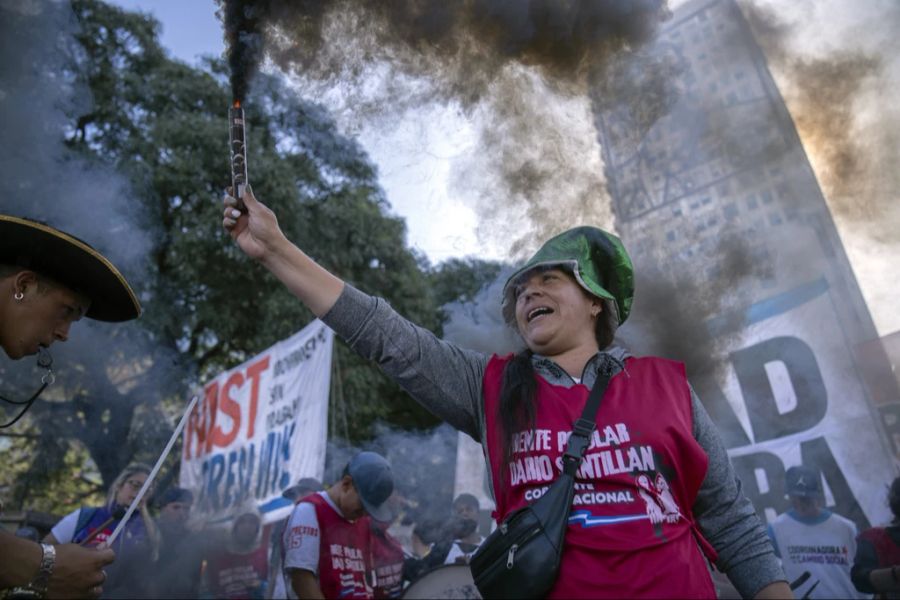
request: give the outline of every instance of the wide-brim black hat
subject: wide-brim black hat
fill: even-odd
[[[92,319],[110,322],[118,322],[130,320],[139,317],[142,309],[134,292],[124,277],[109,260],[88,244],[71,235],[44,224],[27,219],[0,214],[0,264],[18,265],[48,277],[90,298],[91,304],[85,316]]]

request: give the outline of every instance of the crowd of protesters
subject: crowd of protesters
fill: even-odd
[[[155,517],[143,501],[112,545],[117,560],[107,567],[103,598],[220,598],[277,599],[315,597],[400,598],[406,585],[445,565],[466,564],[484,539],[479,523],[482,509],[475,495],[464,493],[454,499],[450,513],[441,518],[395,494],[393,472],[386,459],[374,453],[362,452],[353,457],[338,480],[326,488],[317,480],[305,477],[282,493],[293,504],[289,517],[266,526],[253,503],[234,508],[226,527],[196,526],[192,517],[194,498],[189,490],[173,487],[155,496]],[[791,508],[769,524],[769,536],[797,598],[833,598],[900,597],[900,476],[891,483],[886,499],[895,518],[891,523],[858,533],[853,522],[825,508],[821,474],[814,468],[799,466],[788,469],[784,481]],[[145,481],[150,469],[137,463],[124,469],[110,487],[104,506],[79,508],[63,517],[42,540],[52,544],[76,543],[87,548],[104,544]],[[23,526],[15,535],[37,541],[37,530]]]
[[[478,529],[479,502],[472,494],[460,494],[444,518],[433,516],[433,507],[418,506],[395,493],[393,471],[386,459],[372,452],[360,452],[349,461],[339,479],[326,488],[316,479],[305,477],[282,493],[293,504],[288,518],[265,525],[256,504],[250,503],[233,508],[225,525],[199,524],[192,492],[175,486],[153,496],[153,501],[141,501],[111,546],[117,560],[105,568],[103,598],[214,598],[281,599],[301,597],[352,597],[397,598],[407,584],[443,564],[465,564],[483,539]],[[42,541],[49,544],[74,543],[86,548],[104,547],[146,480],[151,468],[135,463],[123,470],[110,487],[104,505],[80,507],[60,519]],[[412,537],[402,535],[403,528],[413,528],[429,542],[411,545]],[[37,541],[37,530],[22,527],[17,535]],[[400,531],[401,543],[391,531]]]

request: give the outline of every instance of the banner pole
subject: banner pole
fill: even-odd
[[[150,487],[163,463],[183,429],[189,416],[199,399],[199,395],[194,395],[166,446],[144,483],[139,492],[109,538],[103,542],[105,547],[111,547],[113,543],[124,527]]]

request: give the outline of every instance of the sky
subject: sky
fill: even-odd
[[[407,220],[409,245],[425,254],[434,264],[451,257],[474,256],[487,259],[510,260],[508,244],[496,222],[486,219],[485,203],[490,201],[489,189],[467,192],[465,181],[461,186],[459,172],[478,160],[478,127],[451,106],[437,105],[418,110],[413,119],[406,115],[391,128],[374,128],[339,120],[347,134],[355,135],[379,168],[380,180],[395,213]],[[894,17],[899,13],[888,5],[894,0],[866,0],[860,4],[835,1],[793,3],[759,0],[755,3],[772,10],[795,27],[791,42],[794,51],[803,58],[861,48],[870,50],[880,42],[868,33],[881,12]],[[873,237],[871,224],[896,216],[878,214],[855,214],[835,210],[835,221],[879,334],[884,335],[900,330],[900,286],[895,281],[895,257],[900,247],[900,234],[882,233]],[[114,4],[152,14],[162,23],[161,41],[174,57],[194,64],[200,55],[218,55],[223,51],[222,30],[214,0],[113,0]],[[900,77],[900,61],[891,58],[877,84],[896,90]],[[825,159],[804,139],[813,166],[820,178],[827,177]],[[561,120],[573,113],[570,127],[584,129],[578,105],[563,107]],[[790,81],[782,81],[777,65],[771,69],[791,107]],[[859,107],[859,127],[865,126],[866,115],[886,108]],[[887,47],[874,50],[888,57],[896,56],[899,48]],[[881,89],[879,97],[896,97],[895,93]],[[886,190],[896,198],[896,188]],[[832,206],[841,199],[828,198]]]

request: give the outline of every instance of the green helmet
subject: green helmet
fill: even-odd
[[[538,267],[563,266],[570,270],[581,287],[594,296],[607,301],[614,311],[618,326],[624,323],[630,312],[634,291],[633,265],[620,239],[609,233],[595,227],[581,226],[564,232],[548,240],[528,262],[508,279],[504,287],[502,309],[504,319],[511,325],[515,323],[515,284],[520,277],[529,271]]]

